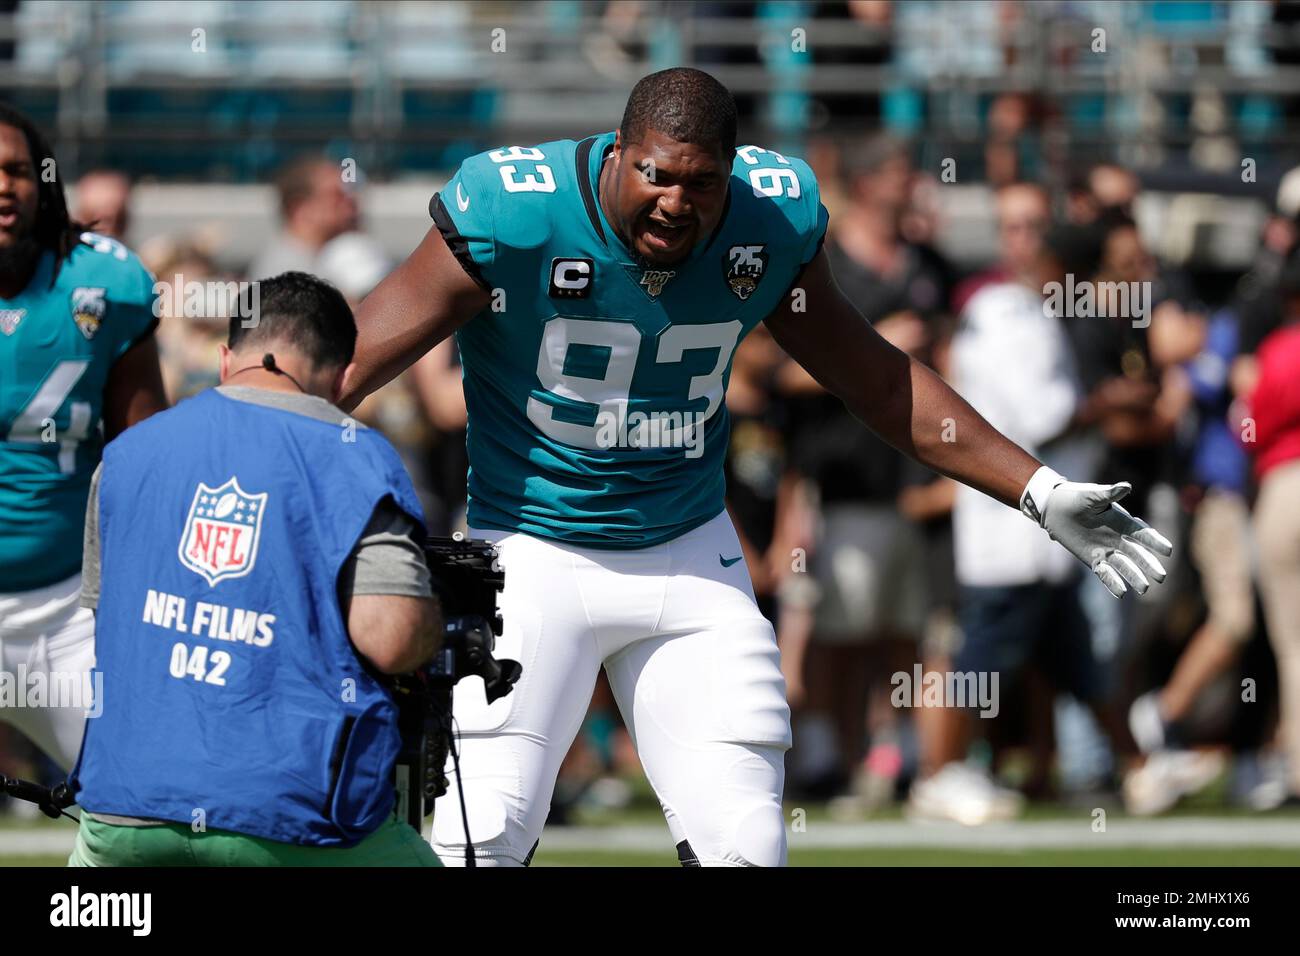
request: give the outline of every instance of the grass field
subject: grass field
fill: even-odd
[[[1000,850],[923,846],[904,846],[801,849],[793,843],[790,850],[791,866],[850,867],[877,866],[1060,866],[1064,867],[1227,866],[1300,866],[1300,847],[1135,847],[1084,849],[1068,847],[1039,847]],[[546,848],[546,836],[532,864],[537,867],[674,867],[678,865],[665,833],[664,850]],[[0,867],[53,867],[66,865],[67,852],[11,855],[4,851],[5,837],[13,832],[12,827],[0,829]]]
[[[1226,808],[1213,791],[1157,820],[1136,819],[1108,809],[1104,830],[1097,829],[1094,811],[1055,804],[1032,805],[1021,821],[978,828],[909,822],[898,808],[890,808],[863,821],[835,821],[823,806],[786,807],[791,866],[1300,866],[1300,809],[1258,815]],[[648,793],[638,791],[631,806],[617,810],[579,809],[571,826],[547,828],[534,861],[534,866],[677,866],[667,827]],[[0,816],[0,866],[63,866],[76,829],[70,821],[22,821]]]
[[[1084,850],[973,851],[926,848],[890,848],[886,850],[790,850],[790,866],[843,867],[1024,866],[1098,867],[1235,866],[1300,866],[1300,850],[1244,849],[1222,849]],[[539,850],[534,866],[677,866],[670,853],[576,852],[556,851],[546,854]]]

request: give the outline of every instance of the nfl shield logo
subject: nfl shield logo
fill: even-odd
[[[236,478],[232,477],[216,489],[200,482],[189,511],[178,552],[182,564],[201,576],[212,586],[223,579],[241,577],[249,573],[254,567],[260,536],[260,530],[268,493],[250,495],[241,489]]]

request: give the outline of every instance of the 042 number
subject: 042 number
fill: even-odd
[[[217,686],[225,686],[226,682],[223,675],[230,665],[231,657],[228,652],[219,650],[208,653],[208,649],[202,645],[192,648],[183,643],[178,642],[172,648],[169,671],[172,676],[179,679],[188,678]]]

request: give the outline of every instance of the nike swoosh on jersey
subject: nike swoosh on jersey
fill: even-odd
[[[742,559],[743,555],[728,559],[724,558],[720,553],[719,558],[720,564],[724,567],[730,567]]]
[[[458,182],[456,189],[456,200],[459,211],[463,213],[468,210],[470,203],[468,197],[465,197],[462,191],[463,184]]]

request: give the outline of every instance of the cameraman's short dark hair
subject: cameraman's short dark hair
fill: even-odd
[[[253,286],[247,287],[241,295],[239,306],[230,321],[228,347],[232,349],[255,347],[260,343],[285,342],[313,361],[317,368],[337,368],[349,364],[353,358],[357,334],[355,321],[346,299],[336,288],[320,278],[301,272],[286,273],[256,282],[257,296],[253,297]]]

